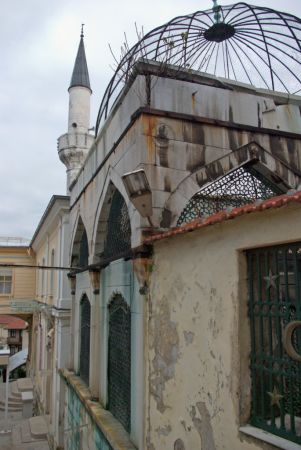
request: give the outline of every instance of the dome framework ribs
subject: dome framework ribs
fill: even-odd
[[[119,62],[115,57],[116,70],[105,91],[98,114],[96,125],[96,136],[102,122],[106,119],[123,86],[130,81],[134,73],[136,64],[139,60],[154,61],[160,64],[162,76],[166,75],[169,65],[190,71],[196,71],[212,75],[218,78],[229,79],[239,83],[244,83],[271,91],[285,92],[288,96],[301,93],[301,32],[301,20],[297,17],[290,14],[263,7],[255,6],[242,2],[226,6],[218,6],[215,1],[213,9],[198,12],[184,16],[179,16],[145,34],[137,32],[138,40],[136,44],[130,48],[126,40]]]

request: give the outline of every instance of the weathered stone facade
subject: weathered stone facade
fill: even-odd
[[[126,448],[128,436],[136,448],[154,450],[165,448],[188,449],[223,449],[273,448],[262,441],[248,437],[238,430],[248,422],[250,404],[247,360],[249,349],[245,263],[243,249],[299,238],[298,227],[290,234],[291,224],[299,220],[300,208],[290,207],[289,212],[281,210],[247,217],[189,235],[155,243],[152,254],[150,235],[159,230],[167,230],[176,225],[180,214],[191,198],[201,187],[248,163],[284,193],[300,186],[301,117],[299,112],[300,98],[294,97],[290,106],[284,96],[265,92],[231,83],[223,84],[211,77],[183,72],[181,81],[156,75],[156,64],[139,63],[136,76],[119,99],[91,148],[84,165],[70,188],[70,211],[71,234],[70,261],[80,259],[80,240],[85,230],[88,244],[88,265],[75,274],[73,313],[73,371],[78,374],[80,351],[80,304],[84,294],[88,296],[92,310],[90,373],[89,383],[90,395],[104,408],[108,408],[108,306],[113,294],[121,294],[130,307],[132,320],[131,429],[129,436],[123,429],[118,446],[114,446],[116,419],[107,411],[105,420],[92,418],[92,424],[104,432],[109,422],[111,431],[105,433],[106,441],[114,448]],[[106,260],[104,256],[113,197],[118,189],[127,207],[131,230],[131,251],[119,259]],[[121,176],[137,169],[144,169],[151,189],[153,213],[150,222],[141,216],[130,201]],[[95,289],[91,272],[99,271],[99,289]],[[71,444],[65,441],[67,448],[81,448],[79,442]],[[151,89],[146,82],[145,71],[150,71]],[[89,412],[89,403],[81,399],[82,408]],[[64,421],[71,420],[67,402]],[[73,384],[72,379],[62,372],[62,378]],[[84,426],[81,418],[78,427]],[[143,75],[138,72],[143,66]]]

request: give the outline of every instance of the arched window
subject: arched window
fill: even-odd
[[[131,400],[131,315],[129,307],[121,295],[117,293],[109,305],[109,331],[108,354],[108,408],[111,412],[120,422],[128,432],[130,432]]]
[[[43,299],[45,292],[45,271],[43,268],[41,271],[41,296]],[[42,261],[42,266],[45,266],[45,258],[43,258]]]
[[[87,267],[88,265],[88,260],[89,254],[88,247],[88,243],[86,231],[84,230],[82,234],[81,240],[80,242],[79,261],[79,266],[83,268]]]
[[[53,296],[54,294],[54,269],[51,269],[50,274],[50,295]],[[51,254],[51,267],[54,267],[55,255],[55,251],[56,250],[52,249]]]
[[[113,195],[109,215],[107,226],[107,231],[104,248],[104,258],[122,257],[126,251],[130,250],[131,246],[131,229],[127,206],[120,192],[116,189]]]
[[[80,216],[79,218],[76,231],[74,239],[72,248],[71,265],[73,267],[79,267],[83,269],[86,269],[88,265],[89,251],[87,235],[84,224]]]
[[[85,381],[88,386],[89,383],[89,376],[90,354],[90,332],[91,312],[91,308],[90,303],[86,295],[82,299],[80,305],[80,349],[79,370],[79,374],[81,378]]]

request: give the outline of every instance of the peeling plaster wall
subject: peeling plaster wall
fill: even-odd
[[[270,445],[246,436],[239,432],[239,427],[248,421],[250,406],[250,379],[248,366],[250,345],[247,312],[246,265],[242,249],[281,243],[290,240],[301,240],[301,209],[298,204],[277,210],[263,212],[246,216],[191,233],[155,243],[153,267],[150,286],[148,340],[148,416],[146,420],[147,439],[145,449],[152,450],[171,449],[234,450],[273,449]]]

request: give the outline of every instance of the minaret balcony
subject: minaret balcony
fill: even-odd
[[[58,138],[58,143],[57,147],[59,153],[65,150],[70,149],[74,149],[74,151],[77,147],[80,151],[84,149],[89,150],[92,145],[93,144],[95,139],[94,136],[88,133],[66,133]]]

